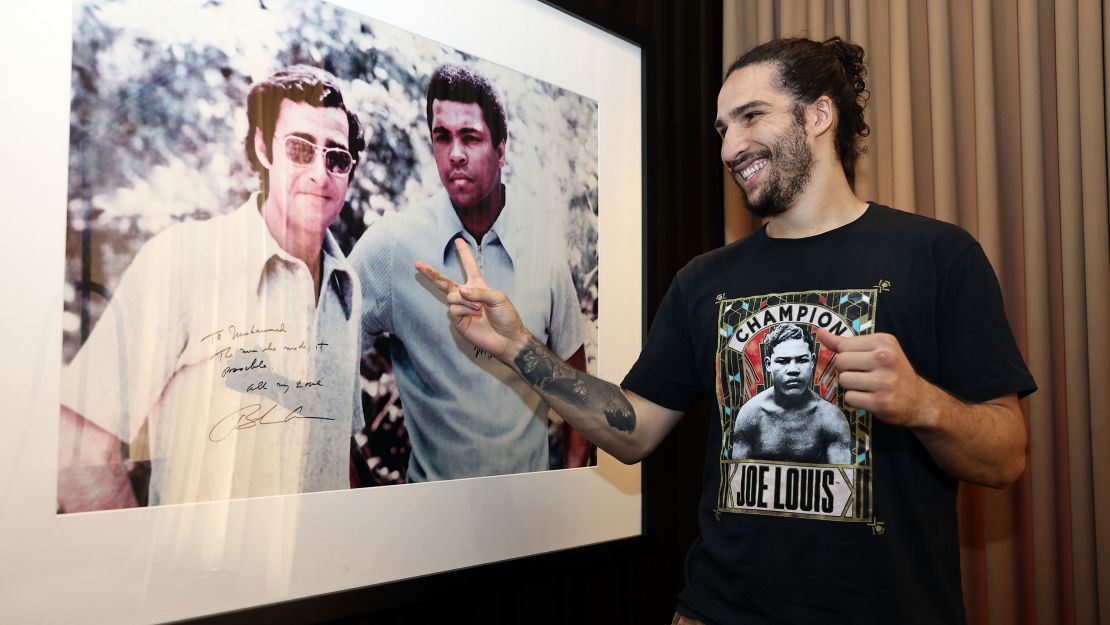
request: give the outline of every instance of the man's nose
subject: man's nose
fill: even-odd
[[[740,128],[727,128],[722,139],[721,154],[721,160],[727,166],[736,160],[745,152],[749,149],[751,143],[746,132]]]
[[[315,180],[321,182],[325,180],[327,176],[326,165],[326,157],[324,153],[318,151],[309,166],[309,172],[311,177]]]
[[[466,155],[462,147],[461,141],[455,140],[451,142],[451,148],[449,153],[449,157],[452,163],[460,164],[466,162]]]

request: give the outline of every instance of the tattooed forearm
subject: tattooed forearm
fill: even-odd
[[[612,394],[605,407],[605,416],[608,423],[613,427],[621,431],[630,433],[634,431],[636,426],[636,417],[633,408],[627,399],[614,387],[605,389]]]
[[[630,403],[615,385],[589,376],[572,368],[560,359],[532,336],[528,343],[514,359],[514,363],[525,380],[552,397],[588,412],[602,413],[610,426],[623,432],[634,432],[636,425],[636,416]]]

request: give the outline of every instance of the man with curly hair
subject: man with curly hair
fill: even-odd
[[[963,624],[955,493],[961,480],[1000,489],[1018,479],[1024,468],[1027,435],[1019,398],[1036,390],[1007,323],[999,284],[980,245],[961,228],[859,199],[852,185],[866,133],[863,48],[835,37],[829,40],[779,39],[752,48],[731,66],[719,92],[716,128],[721,140],[721,159],[744,194],[749,208],[768,222],[749,237],[697,257],[677,274],[656,315],[641,356],[619,386],[570,370],[527,330],[495,280],[487,281],[467,248],[457,250],[467,271],[462,285],[422,263],[417,267],[446,293],[449,314],[459,332],[475,345],[515,368],[555,409],[596,444],[626,463],[638,462],[652,451],[702,392],[712,394],[717,406],[711,425],[699,513],[700,536],[690,548],[674,623],[726,625],[737,623]],[[803,461],[736,460],[726,438],[746,396],[743,387],[759,377],[746,345],[755,330],[789,318],[793,324],[815,326],[817,340],[832,353],[844,410],[851,410],[862,452],[847,465],[822,466]],[[795,393],[813,351],[806,340],[779,341],[761,365],[779,377],[784,399]],[[832,317],[842,313],[852,318],[838,327]]]

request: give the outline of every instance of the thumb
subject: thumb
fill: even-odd
[[[840,352],[841,337],[833,334],[823,328],[816,328],[816,337],[819,342],[826,347],[834,352]]]
[[[498,306],[503,304],[508,301],[504,292],[472,286],[459,286],[459,293],[463,298],[471,302],[481,303],[485,306]]]

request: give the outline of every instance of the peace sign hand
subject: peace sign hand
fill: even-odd
[[[455,238],[455,245],[464,269],[466,284],[460,285],[422,261],[415,262],[416,269],[435,284],[446,295],[449,316],[460,334],[470,342],[506,363],[510,363],[512,358],[527,341],[530,336],[515,308],[504,292],[491,289],[485,280],[465,240],[461,238]]]

